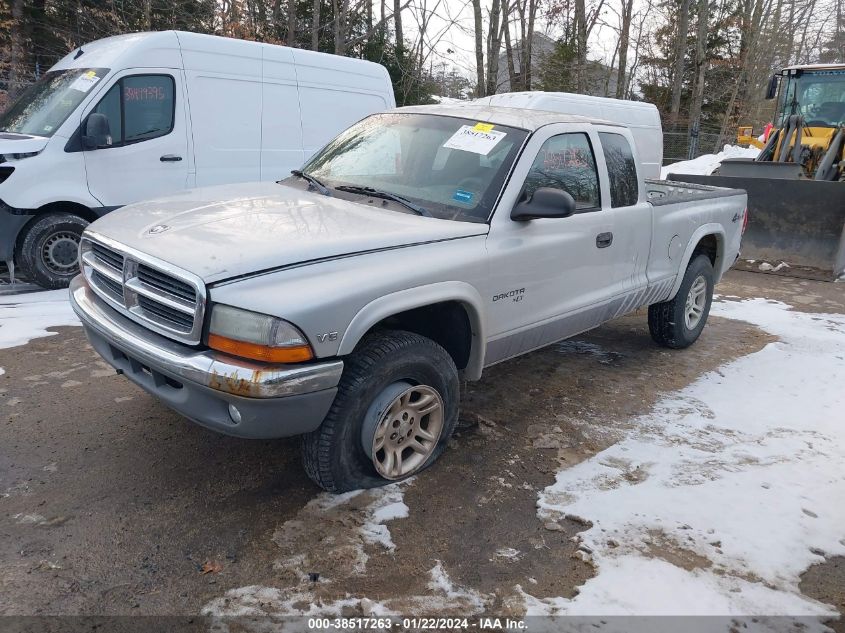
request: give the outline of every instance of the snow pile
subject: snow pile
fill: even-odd
[[[678,162],[673,164],[668,165],[661,167],[661,178],[664,179],[670,174],[710,175],[717,168],[718,168],[723,160],[729,158],[754,158],[759,154],[760,150],[753,147],[742,147],[726,144],[721,152],[714,154],[706,154],[692,160]]]
[[[62,326],[76,326],[80,324],[70,305],[67,290],[56,290],[54,291],[26,293],[19,295],[0,296],[0,348],[7,348],[25,344],[35,338],[51,336],[57,333],[47,331],[47,328]]]
[[[524,594],[529,613],[596,615],[628,614],[793,615],[835,614],[834,610],[800,594],[799,575],[811,565],[845,552],[842,527],[845,523],[845,423],[845,392],[840,381],[845,372],[845,315],[800,313],[779,302],[756,299],[714,303],[712,315],[747,321],[778,337],[779,341],[701,377],[690,386],[661,400],[652,413],[637,419],[627,438],[588,460],[558,473],[555,482],[540,494],[537,513],[544,522],[575,514],[593,523],[580,536],[599,572],[572,601],[560,598],[542,600]]]

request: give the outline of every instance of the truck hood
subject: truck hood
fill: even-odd
[[[0,155],[9,154],[21,154],[39,152],[48,144],[49,138],[45,137],[20,134],[9,132],[0,132]]]
[[[486,234],[488,225],[429,218],[325,196],[273,183],[248,183],[195,189],[165,198],[126,206],[99,219],[90,226],[91,231],[198,275],[208,284],[244,275],[317,260],[404,246]]]

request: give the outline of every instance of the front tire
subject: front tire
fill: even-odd
[[[654,341],[663,346],[674,349],[681,349],[692,345],[699,337],[706,323],[711,306],[714,286],[714,270],[708,255],[701,254],[692,259],[688,266],[678,292],[673,299],[649,306],[648,319],[650,333]]]
[[[79,242],[88,222],[81,217],[68,213],[50,213],[35,220],[28,228],[20,244],[17,258],[24,272],[30,280],[47,289],[57,289],[67,287],[72,278],[79,272],[78,257]]]
[[[408,478],[431,465],[444,450],[457,421],[459,400],[459,381],[457,368],[448,353],[431,339],[406,331],[388,330],[368,335],[348,358],[339,384],[337,397],[320,427],[302,438],[302,461],[307,474],[318,485],[327,491],[336,493],[363,488],[372,488]]]

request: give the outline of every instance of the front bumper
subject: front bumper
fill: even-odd
[[[336,360],[304,365],[267,365],[234,358],[212,351],[202,351],[177,343],[148,330],[117,313],[92,291],[81,276],[77,276],[70,284],[71,305],[82,322],[86,334],[93,347],[110,364],[139,386],[181,414],[201,425],[229,435],[250,438],[273,438],[291,436],[312,431],[320,425],[334,400],[344,363]],[[237,408],[241,419],[237,423],[229,413],[230,404]]]

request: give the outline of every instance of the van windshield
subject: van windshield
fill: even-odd
[[[399,197],[422,210],[424,214],[446,219],[486,223],[519,150],[528,133],[524,130],[475,120],[431,114],[387,113],[370,116],[343,132],[305,164],[302,171],[317,179],[329,188],[366,195],[365,188],[375,197]]]
[[[0,117],[0,131],[49,137],[53,135],[99,81],[110,71],[106,68],[82,68],[46,72],[40,80],[26,89],[20,96]]]

